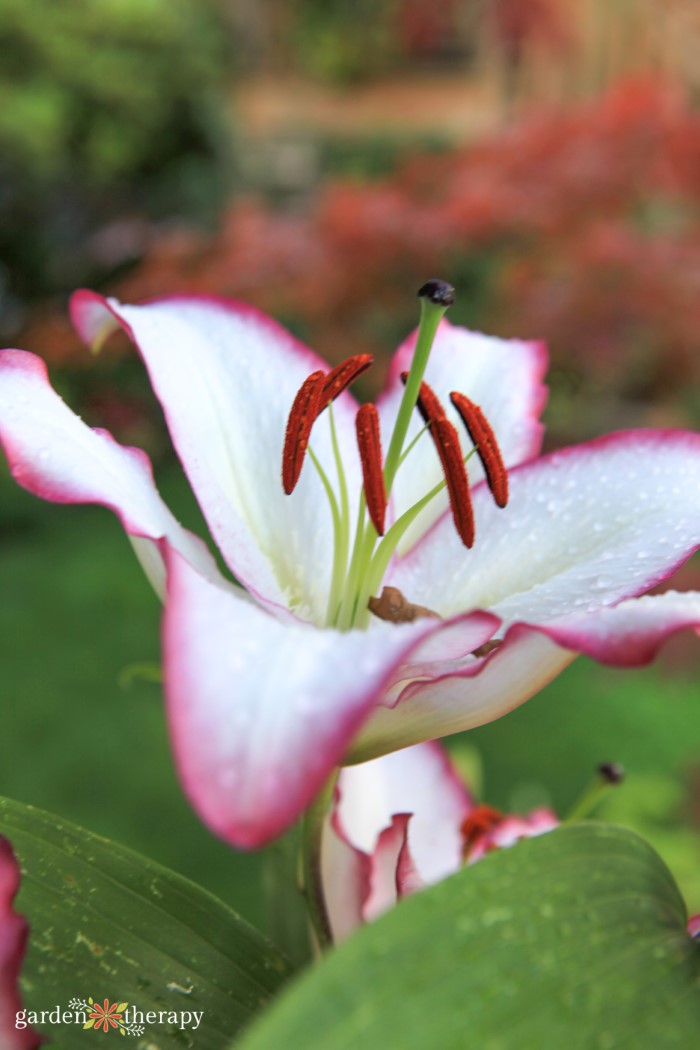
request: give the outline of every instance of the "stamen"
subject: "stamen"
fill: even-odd
[[[438,418],[431,423],[430,432],[433,437],[442,465],[446,481],[451,508],[456,529],[464,545],[469,549],[473,546],[475,535],[475,527],[468,478],[456,429],[447,419]]]
[[[426,425],[429,426],[434,419],[441,418],[446,418],[444,409],[439,399],[427,382],[423,381],[420,386],[419,393],[417,398],[416,405]],[[401,379],[405,386],[409,373],[405,371],[401,373]]]
[[[447,418],[441,402],[429,384],[423,381],[420,386],[416,406],[429,429],[442,463],[455,525],[462,542],[469,548],[473,547],[475,533],[473,513],[468,478],[457,431],[453,425]],[[403,372],[400,377],[405,384],[408,373]]]
[[[356,417],[356,433],[362,468],[364,487],[368,513],[378,535],[382,536],[384,532],[387,501],[383,472],[379,417],[376,407],[371,402],[361,406]]]
[[[449,397],[459,414],[475,447],[486,476],[487,483],[497,505],[502,508],[506,506],[508,499],[508,474],[493,430],[480,407],[460,392],[452,392]]]
[[[288,495],[292,493],[298,481],[302,468],[311,430],[320,410],[325,377],[324,372],[320,370],[313,373],[304,381],[295,398],[289,415],[285,435],[282,462],[282,478],[284,491]]]
[[[464,463],[459,435],[448,419],[434,419],[430,425],[430,431],[442,463],[454,524],[465,547],[474,547],[474,513],[471,506],[471,497],[469,493],[469,481]]]
[[[345,390],[365,371],[370,367],[374,360],[371,354],[359,354],[346,359],[330,371],[325,378],[322,393],[322,408],[334,400]]]
[[[488,805],[482,804],[475,807],[468,815],[462,823],[460,828],[463,838],[463,856],[466,857],[470,849],[481,836],[487,833],[500,824],[503,819],[502,811]]]

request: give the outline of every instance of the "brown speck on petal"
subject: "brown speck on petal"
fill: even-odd
[[[498,648],[503,644],[502,640],[494,639],[486,642],[471,652],[473,656],[481,658]]]
[[[372,613],[380,619],[395,623],[407,623],[423,618],[433,618],[440,619],[439,614],[425,607],[411,603],[404,596],[398,588],[391,586],[385,586],[379,598],[373,596],[369,598],[368,607]]]

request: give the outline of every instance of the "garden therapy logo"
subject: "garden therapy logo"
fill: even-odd
[[[57,1005],[50,1010],[37,1011],[20,1009],[15,1015],[15,1029],[24,1029],[30,1025],[51,1024],[80,1024],[84,1030],[99,1032],[118,1031],[121,1036],[142,1036],[146,1025],[156,1024],[174,1026],[181,1030],[197,1030],[203,1018],[204,1011],[141,1010],[125,1001],[112,1003],[107,997],[100,1004],[89,996],[87,999],[75,998],[70,1000],[66,1010]]]
[[[118,1030],[123,1035],[140,1036],[144,1031],[144,1026],[128,1020],[128,1014],[129,1006],[128,1002],[110,1004],[109,999],[104,999],[102,1006],[95,1002],[90,996],[87,1001],[73,998],[69,1003],[69,1007],[78,1013],[83,1012],[89,1015],[82,1027],[86,1030],[93,1029],[97,1031],[102,1030],[106,1032],[111,1028]]]

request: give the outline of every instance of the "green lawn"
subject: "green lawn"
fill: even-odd
[[[159,607],[115,519],[102,508],[47,506],[3,479],[0,489],[0,632],[4,698],[0,720],[0,793],[41,806],[124,843],[208,886],[253,922],[262,923],[261,856],[238,854],[215,839],[199,824],[183,798],[172,767],[158,686],[137,680],[128,690],[119,685],[120,671],[134,662],[158,660]],[[456,740],[457,747],[478,748],[483,768],[486,800],[497,805],[523,807],[547,800],[564,813],[588,782],[596,765],[607,758],[624,762],[630,776],[603,812],[651,837],[681,882],[692,910],[700,910],[700,836],[691,826],[690,774],[698,760],[700,708],[696,678],[670,673],[666,664],[634,672],[612,671],[581,659],[539,696],[506,718]],[[160,487],[189,523],[195,516],[180,477],[169,470]]]

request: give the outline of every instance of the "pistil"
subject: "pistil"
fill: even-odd
[[[363,482],[358,504],[352,551],[348,562],[351,528],[347,483],[331,410],[330,433],[338,480],[339,500],[319,459],[309,445],[310,432],[318,416],[372,364],[369,354],[354,355],[325,374],[317,370],[305,380],[294,400],[287,425],[283,453],[282,479],[285,493],[291,493],[299,480],[307,448],[329,500],[334,528],[334,558],[329,591],[327,623],[342,630],[367,626],[372,612],[381,616],[387,603],[376,597],[391,559],[403,535],[428,504],[446,488],[457,533],[465,546],[471,549],[476,535],[466,460],[474,453],[478,454],[496,504],[503,508],[508,498],[507,474],[494,433],[479,406],[457,391],[450,398],[475,446],[464,456],[457,430],[448,417],[439,398],[423,378],[432,344],[443,315],[454,300],[454,290],[444,282],[433,279],[420,288],[421,317],[410,369],[402,375],[404,390],[384,463],[382,459],[379,414],[374,404],[363,404],[356,416],[356,432]],[[388,500],[397,471],[426,430],[431,434],[445,477],[411,507],[404,511],[385,533]],[[417,408],[426,426],[408,443],[407,438],[412,412]],[[426,615],[431,613],[407,601],[406,607]]]

